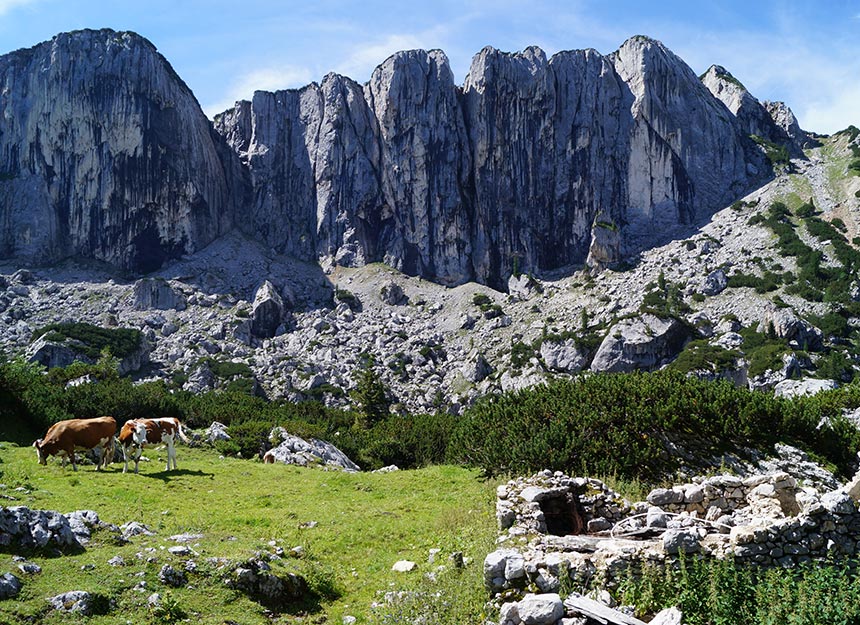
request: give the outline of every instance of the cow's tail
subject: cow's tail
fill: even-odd
[[[184,431],[183,425],[177,419],[177,432],[180,438],[183,442],[187,444],[191,442],[187,436]]]

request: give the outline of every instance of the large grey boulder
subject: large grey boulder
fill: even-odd
[[[653,370],[673,359],[680,352],[689,336],[689,330],[680,322],[674,318],[662,319],[648,312],[636,318],[623,320],[612,326],[597,351],[590,367],[594,372],[628,372],[636,370]]]
[[[19,579],[12,573],[7,572],[0,575],[0,600],[3,600],[15,598],[21,591],[22,585]]]
[[[542,342],[540,350],[541,357],[548,368],[553,371],[569,373],[576,373],[587,367],[592,351],[580,345],[574,338],[557,341],[547,339]]]
[[[591,230],[591,239],[585,264],[594,269],[599,269],[611,267],[621,261],[623,241],[620,228],[612,222],[596,221]]]
[[[260,338],[272,338],[283,321],[284,315],[284,306],[282,298],[272,283],[267,280],[256,290],[251,313],[251,334]]]
[[[47,368],[66,367],[76,361],[88,364],[95,364],[98,359],[90,355],[91,348],[72,338],[64,338],[58,341],[51,338],[51,332],[38,338],[26,351],[28,361],[38,363]],[[151,346],[148,340],[141,334],[139,346],[130,353],[121,358],[118,364],[118,374],[123,375],[139,370],[150,361]]]
[[[705,295],[712,296],[717,295],[726,289],[728,285],[728,279],[724,270],[720,268],[709,273],[706,277],[702,289],[702,293]]]
[[[264,463],[273,463],[277,462],[302,466],[312,466],[316,465],[339,468],[348,471],[357,471],[361,469],[335,446],[328,442],[313,438],[306,440],[290,434],[280,426],[270,432],[269,440],[277,445],[266,452],[263,457]]]
[[[84,616],[91,616],[93,613],[93,596],[90,592],[76,590],[78,591],[70,591],[48,598],[48,602],[54,610],[64,612],[75,613],[79,613]]]
[[[461,372],[466,379],[473,383],[479,383],[493,373],[493,368],[482,354],[477,354],[472,358],[461,368]]]
[[[383,285],[380,291],[380,298],[383,303],[393,306],[402,305],[408,302],[408,299],[399,285],[392,281]]]
[[[663,533],[662,543],[664,551],[670,555],[676,555],[680,553],[688,554],[697,552],[701,549],[700,538],[696,530],[682,529],[670,529]]]
[[[519,602],[507,603],[502,606],[500,613],[500,625],[556,625],[565,614],[564,605],[559,595],[555,593],[545,594],[528,594]]]
[[[181,311],[186,309],[187,303],[185,296],[173,288],[167,280],[149,278],[136,281],[133,288],[134,310],[174,310]]]
[[[275,612],[281,612],[307,598],[309,590],[306,580],[298,574],[290,572],[285,574],[278,575],[273,572],[271,566],[262,560],[254,558],[235,567],[225,579],[225,584],[230,587],[246,594],[267,608]]]
[[[822,331],[800,318],[790,308],[772,308],[765,313],[757,329],[761,333],[774,333],[776,337],[789,341],[795,341],[802,350],[816,351],[822,349],[824,337]]]
[[[775,395],[781,397],[792,397],[813,395],[823,391],[836,389],[839,385],[836,381],[810,378],[806,378],[801,380],[786,379],[776,384],[773,389]]]

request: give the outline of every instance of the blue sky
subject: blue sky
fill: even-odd
[[[363,82],[385,57],[400,49],[442,48],[447,54],[458,83],[466,76],[472,56],[487,44],[511,52],[536,43],[550,54],[560,50],[592,47],[607,55],[633,34],[647,34],[662,41],[701,74],[712,62],[724,65],[760,99],[785,100],[806,129],[830,133],[851,124],[860,125],[860,0],[779,1],[773,0],[725,0],[718,2],[550,0],[416,0],[348,2],[344,0],[289,1],[237,0],[115,0],[108,2],[73,0],[0,0],[0,53],[34,45],[62,31],[88,27],[135,31],[151,39],[193,90],[210,116],[259,89],[299,87],[334,70]]]

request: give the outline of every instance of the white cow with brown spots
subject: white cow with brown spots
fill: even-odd
[[[139,463],[143,447],[148,444],[155,444],[164,443],[167,447],[167,465],[166,470],[177,469],[175,446],[176,435],[185,442],[189,442],[178,419],[173,417],[164,417],[155,419],[137,419],[127,421],[120,430],[119,440],[123,450],[124,466],[123,473],[127,472],[129,456],[133,454],[135,465],[134,473],[138,473]]]

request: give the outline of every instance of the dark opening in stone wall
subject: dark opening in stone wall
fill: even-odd
[[[573,493],[569,492],[562,496],[549,497],[539,502],[540,508],[544,515],[548,534],[557,536],[576,535],[584,533],[586,525],[578,497]]]

